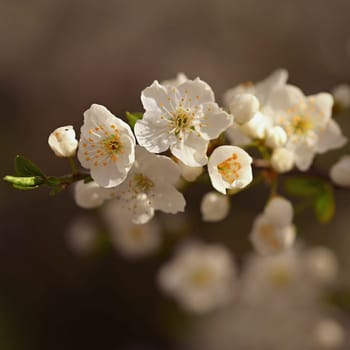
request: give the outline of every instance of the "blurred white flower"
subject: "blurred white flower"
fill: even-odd
[[[342,107],[343,108],[350,108],[350,85],[346,84],[342,84],[337,86],[332,90],[332,93],[335,103]]]
[[[233,298],[235,290],[235,285],[236,269],[230,253],[224,246],[213,244],[193,243],[183,247],[177,252],[176,256],[161,269],[158,276],[159,285],[165,293],[175,298],[183,308],[189,311],[197,313],[204,313],[212,310],[227,303]]]
[[[177,74],[176,78],[168,80],[165,80],[161,82],[161,85],[167,86],[176,87],[189,80],[185,74],[181,72]]]
[[[229,107],[230,112],[234,117],[236,123],[242,124],[246,123],[253,118],[256,113],[258,112],[259,108],[259,101],[255,96],[251,94],[244,93],[240,94],[234,96],[230,102]]]
[[[166,156],[155,155],[146,151],[143,147],[136,146],[136,159],[133,167],[129,173],[127,179],[120,185],[114,188],[108,189],[108,195],[110,199],[115,198],[119,200],[121,208],[129,210],[133,223],[138,224],[143,224],[149,221],[153,216],[155,210],[160,210],[164,212],[173,214],[184,211],[185,204],[185,200],[182,194],[177,190],[175,186],[180,176],[180,171],[176,163]]]
[[[291,203],[287,200],[281,197],[275,197],[270,200],[263,213],[256,218],[253,224],[252,231],[250,235],[250,239],[255,249],[261,254],[265,255],[275,253],[279,253],[293,245],[295,238],[295,228],[292,224],[293,214],[293,208]]]
[[[293,152],[285,148],[281,147],[282,148],[277,148],[273,151],[271,159],[271,165],[277,172],[282,173],[290,171],[294,166],[294,161],[295,157]]]
[[[287,135],[285,131],[282,127],[278,126],[274,126],[274,127],[268,129],[267,131],[266,138],[266,143],[268,147],[274,148],[281,147],[285,145],[287,141]]]
[[[176,160],[176,161],[179,167],[181,174],[181,175],[185,180],[189,182],[193,182],[202,174],[204,169],[203,168],[202,166],[198,167],[191,167],[184,164],[181,160],[177,159]]]
[[[161,228],[158,222],[155,218],[149,221],[148,223],[139,225],[132,223],[129,212],[122,210],[117,200],[111,200],[103,208],[102,215],[108,227],[108,231],[112,241],[115,246],[122,255],[127,258],[136,259],[150,255],[158,249],[161,243]]]
[[[247,136],[254,139],[254,138],[263,139],[266,137],[267,130],[269,130],[272,126],[272,122],[270,118],[269,118],[265,115],[259,112],[256,114],[246,123],[242,125],[241,126],[240,130],[244,132],[246,136]]]
[[[230,201],[228,196],[220,194],[216,192],[212,191],[205,194],[202,199],[200,207],[203,221],[213,222],[220,221],[226,218],[229,212],[230,208]]]
[[[316,325],[313,332],[316,345],[318,346],[318,349],[337,349],[342,346],[345,340],[346,336],[345,330],[341,324],[337,320],[326,318],[319,321]]]
[[[344,187],[350,187],[350,155],[347,155],[343,156],[331,167],[330,172],[330,176],[333,182],[338,185]]]
[[[93,181],[86,183],[82,180],[75,184],[74,191],[74,198],[77,205],[83,208],[88,209],[96,208],[102,205],[106,199],[107,195],[106,189],[100,187],[97,183]]]
[[[135,135],[140,145],[146,148],[149,152],[156,153],[160,153],[165,151],[170,148],[171,153],[181,160],[183,163],[189,166],[204,166],[207,162],[207,148],[210,140],[216,138],[231,125],[233,120],[231,116],[218,107],[214,100],[214,95],[212,90],[208,84],[198,78],[194,80],[188,80],[175,87],[161,85],[156,81],[142,92],[141,98],[145,111],[143,119],[137,121],[135,125]]]
[[[208,170],[212,185],[218,191],[226,195],[226,189],[241,189],[247,186],[251,182],[253,177],[251,163],[252,163],[252,159],[246,151],[236,146],[220,146],[215,149],[211,155],[208,164]]]
[[[58,128],[52,132],[49,136],[48,141],[50,147],[57,157],[74,157],[78,146],[78,142],[76,139],[76,135],[73,126],[64,126]]]
[[[91,169],[91,176],[98,185],[108,188],[116,186],[124,181],[135,159],[135,139],[129,125],[120,119],[116,117],[108,110],[104,106],[93,104],[84,114],[84,123],[81,129],[81,136],[78,153],[78,158],[81,164],[84,168]]]
[[[336,256],[329,248],[323,247],[314,247],[307,249],[303,257],[305,268],[310,277],[321,283],[329,283],[334,281],[338,274],[338,260]]]
[[[79,255],[83,255],[91,253],[96,246],[98,231],[97,227],[95,222],[88,217],[78,217],[73,221],[70,224],[67,229],[65,236],[68,247],[75,253]]]
[[[300,89],[295,86],[290,85],[286,85],[273,91],[270,97],[269,105],[270,113],[276,125],[283,127],[288,137],[286,148],[295,153],[295,163],[299,170],[305,171],[310,167],[316,153],[322,153],[329,150],[341,147],[346,143],[346,139],[335,121],[331,119],[333,100],[332,96],[327,93],[321,93],[311,96],[305,96]]]

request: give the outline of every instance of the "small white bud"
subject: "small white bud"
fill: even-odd
[[[57,157],[73,157],[75,154],[78,146],[78,142],[76,139],[76,135],[73,126],[64,126],[58,128],[52,132],[49,136],[48,141],[50,147]]]
[[[314,336],[316,344],[320,349],[335,349],[340,347],[344,343],[345,339],[345,332],[342,326],[338,321],[331,319],[324,319],[319,321],[314,330]]]
[[[293,168],[294,164],[294,153],[285,148],[276,148],[273,152],[271,159],[271,164],[272,166],[277,172],[282,173],[290,171]]]
[[[252,119],[251,119],[246,123],[241,126],[241,130],[248,136],[252,138],[256,138],[261,139],[265,138],[268,128],[271,127],[271,120],[270,120],[264,115],[260,113],[256,113]]]
[[[230,202],[228,196],[220,194],[216,192],[212,191],[207,193],[202,199],[200,208],[202,215],[202,220],[212,222],[220,221],[226,218],[229,212],[230,206]]]
[[[258,112],[259,108],[259,101],[254,95],[243,93],[244,94],[239,94],[233,97],[229,107],[231,113],[235,117],[235,121],[240,124],[245,123],[252,119],[254,115]]]
[[[338,185],[341,186],[346,187],[350,187],[350,155],[346,155],[342,157],[333,165],[330,170],[330,176],[333,182]]]
[[[342,84],[337,86],[332,90],[332,94],[334,98],[335,103],[339,105],[344,108],[350,108],[350,85],[346,84]]]
[[[276,126],[269,129],[267,130],[266,141],[266,143],[269,147],[274,148],[280,147],[284,145],[287,141],[287,135],[285,131],[282,127],[278,126]]]

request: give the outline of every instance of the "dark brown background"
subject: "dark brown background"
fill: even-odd
[[[55,158],[47,145],[48,134],[58,126],[70,124],[80,127],[83,113],[91,103],[104,104],[117,115],[140,110],[140,91],[155,79],[169,79],[181,70],[191,77],[199,76],[211,85],[219,98],[226,89],[242,81],[261,79],[277,67],[286,67],[290,73],[290,81],[300,86],[308,93],[331,89],[336,84],[350,81],[350,1],[282,0],[125,1],[61,0],[0,0],[0,153],[1,175],[11,173],[14,154],[23,154],[41,165],[49,174],[61,174],[68,170],[66,162]],[[168,316],[178,312],[158,294],[154,282],[155,269],[164,257],[155,257],[140,263],[128,263],[111,250],[97,256],[81,259],[71,254],[66,247],[63,235],[67,223],[80,211],[74,204],[68,191],[55,198],[49,198],[45,190],[20,193],[0,184],[0,346],[4,349],[103,349],[152,349],[176,347],[173,335],[178,331],[178,325],[165,320],[182,318]],[[206,225],[200,229],[202,235],[212,240],[225,240],[239,257],[250,248],[246,238],[249,228],[249,221],[262,207],[266,192],[262,189],[237,196],[233,201],[232,219],[223,223],[219,232],[214,225]],[[338,248],[339,256],[347,256],[343,236],[347,233],[348,193],[339,193],[338,198],[341,209],[331,226],[319,227],[308,212],[304,216],[303,231],[310,240],[327,243]],[[197,187],[192,191],[190,212],[195,228],[199,223],[198,202],[203,189]]]

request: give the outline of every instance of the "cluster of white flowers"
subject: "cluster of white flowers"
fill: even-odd
[[[337,123],[332,118],[333,95],[327,93],[305,96],[300,89],[287,83],[288,73],[284,70],[277,70],[264,80],[255,84],[251,83],[242,84],[227,91],[224,96],[225,110],[218,106],[210,86],[198,78],[191,80],[181,73],[174,79],[161,82],[155,81],[141,92],[141,100],[144,110],[143,116],[135,121],[133,130],[126,122],[115,116],[104,106],[93,104],[85,113],[79,143],[75,137],[73,126],[58,127],[49,137],[49,145],[57,156],[71,158],[76,154],[83,168],[88,169],[92,181],[79,181],[75,187],[75,198],[78,205],[84,208],[97,208],[109,200],[113,201],[113,209],[120,222],[127,221],[123,230],[132,232],[134,225],[143,225],[149,222],[157,211],[174,214],[184,211],[186,203],[183,194],[178,190],[180,177],[186,181],[193,182],[205,171],[214,189],[220,193],[210,192],[203,199],[201,205],[203,221],[221,221],[228,215],[230,207],[229,196],[248,186],[253,180],[253,159],[243,148],[254,144],[264,148],[263,158],[276,173],[288,172],[295,166],[303,171],[309,169],[316,154],[343,146],[346,141]],[[292,224],[293,207],[285,198],[277,197],[270,201],[262,214],[255,220],[250,238],[257,251],[263,254],[279,252],[293,244],[296,230]],[[347,155],[331,168],[330,176],[335,183],[342,186],[350,186],[350,162]],[[334,97],[346,102],[345,86],[334,91]],[[117,241],[121,246],[123,240],[119,234]],[[225,144],[225,134],[231,144]]]
[[[264,80],[256,84],[251,83],[240,85],[228,91],[224,97],[226,106],[235,112],[238,108],[236,105],[238,100],[247,105],[238,112],[244,114],[244,118],[237,119],[228,131],[228,136],[234,145],[246,145],[254,139],[262,140],[272,150],[272,165],[279,173],[291,170],[294,165],[301,171],[309,169],[316,154],[341,147],[347,142],[335,120],[331,118],[332,114],[333,98],[329,93],[321,93],[306,97],[299,88],[287,83],[288,73],[284,70],[278,70]],[[250,98],[246,95],[253,96],[257,99]]]

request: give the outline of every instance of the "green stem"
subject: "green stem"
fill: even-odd
[[[73,175],[77,175],[79,172],[74,159],[73,157],[68,157],[68,161],[71,168],[72,172]]]

